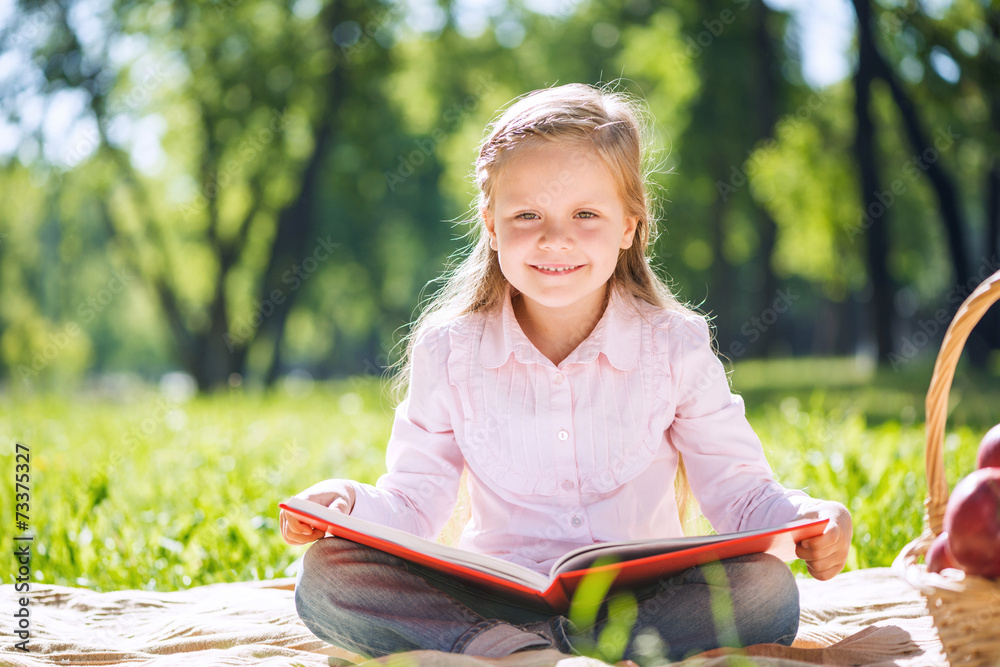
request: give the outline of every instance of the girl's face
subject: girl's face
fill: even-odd
[[[620,250],[631,246],[637,223],[636,216],[627,217],[613,177],[594,148],[586,145],[543,142],[536,147],[527,148],[501,174],[494,191],[493,209],[482,211],[492,248],[498,251],[500,267],[507,280],[522,293],[528,310],[557,309],[569,314],[592,315],[603,306],[604,288],[615,269]]]

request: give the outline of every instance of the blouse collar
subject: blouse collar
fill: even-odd
[[[593,362],[601,352],[614,367],[620,370],[628,370],[634,366],[638,358],[641,328],[636,304],[624,301],[616,290],[612,290],[608,304],[601,318],[589,336],[577,346],[561,364]],[[503,365],[512,352],[520,363],[532,362],[552,365],[550,360],[538,351],[523,332],[514,313],[511,300],[511,288],[508,284],[502,309],[496,309],[486,316],[485,326],[480,346],[480,361],[485,368],[497,368]]]

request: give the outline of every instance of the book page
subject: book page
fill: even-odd
[[[367,536],[446,562],[465,566],[497,577],[542,591],[550,585],[549,578],[526,567],[492,556],[433,542],[407,532],[341,513],[317,503],[294,497],[282,503],[285,507],[306,520],[311,516],[335,527],[339,526],[363,536]],[[360,539],[344,536],[351,540],[366,543]],[[381,549],[379,544],[368,544]],[[319,528],[330,530],[325,525]]]
[[[825,520],[804,519],[770,528],[717,535],[638,540],[609,543],[602,543],[584,546],[569,552],[555,562],[550,572],[553,578],[561,573],[586,569],[601,556],[614,555],[618,562],[622,562],[737,540],[744,540],[789,532],[799,527],[821,523],[825,524]],[[783,549],[771,548],[767,544],[763,550],[787,561],[795,558],[794,552],[789,553],[787,540],[779,542]]]

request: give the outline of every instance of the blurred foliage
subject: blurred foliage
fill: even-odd
[[[870,262],[854,153],[854,92],[848,80],[814,90],[801,74],[801,37],[791,16],[757,0],[503,3],[473,8],[466,4],[237,0],[84,3],[80,0],[21,0],[0,23],[0,126],[7,137],[0,156],[0,378],[14,391],[62,386],[90,373],[133,372],[149,380],[177,368],[195,377],[201,389],[267,384],[294,370],[322,377],[380,371],[399,354],[395,346],[448,261],[464,244],[475,192],[470,169],[483,130],[504,104],[530,90],[573,81],[610,82],[644,100],[650,111],[653,173],[661,230],[654,247],[657,264],[683,298],[712,315],[721,349],[734,358],[796,354],[899,355],[920,323],[952,311],[971,288],[956,271],[942,217],[941,182],[931,182],[907,128],[913,118],[929,140],[948,138],[932,161],[955,189],[968,247],[959,250],[980,279],[999,267],[1000,186],[998,13],[996,4],[959,0],[932,11],[915,3],[869,2],[879,50],[913,108],[907,112],[883,80],[873,84],[878,170],[892,200],[883,219],[891,242],[886,261],[895,292],[894,350],[873,350]],[[1000,329],[995,322],[982,327],[990,347]],[[789,309],[773,308],[783,294],[793,299]]]

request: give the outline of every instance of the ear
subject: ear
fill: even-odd
[[[638,221],[638,216],[625,217],[625,227],[620,248],[625,249],[629,248],[632,245],[637,227]]]
[[[495,221],[492,212],[486,208],[481,208],[480,213],[482,217],[484,225],[490,238],[490,245],[493,250],[498,250],[495,229]]]

